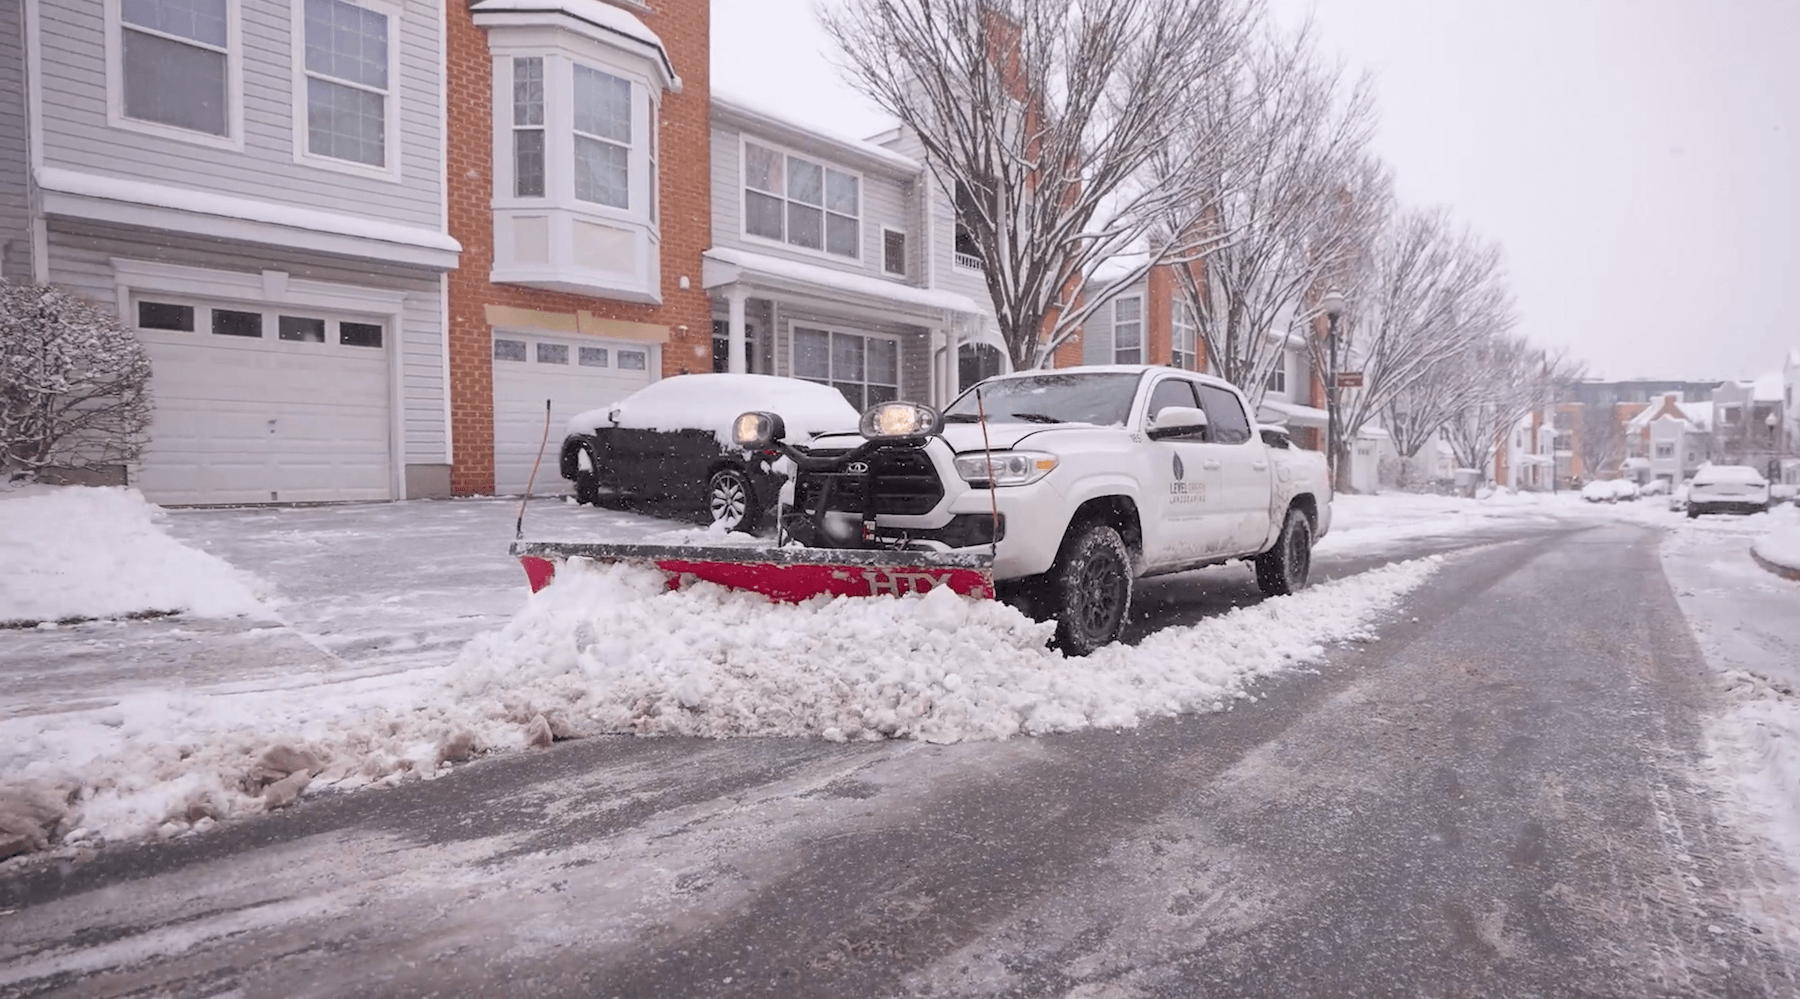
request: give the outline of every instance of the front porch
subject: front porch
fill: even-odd
[[[1005,352],[979,304],[964,295],[920,288],[825,267],[733,249],[716,248],[705,253],[703,282],[713,301],[713,370],[794,377],[837,387],[858,410],[882,401],[909,399],[941,407],[953,399],[963,385],[1003,369]]]

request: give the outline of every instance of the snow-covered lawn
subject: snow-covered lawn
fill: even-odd
[[[1771,512],[1772,527],[1756,539],[1753,546],[1755,553],[1765,561],[1783,569],[1800,574],[1800,507],[1785,505]]]
[[[959,740],[1136,725],[1143,717],[1218,710],[1249,697],[1255,679],[1320,658],[1326,645],[1365,634],[1376,618],[1434,571],[1432,559],[1395,565],[1154,635],[1135,648],[1114,647],[1086,660],[1069,660],[1044,646],[1051,630],[996,602],[969,602],[952,594],[784,605],[704,586],[669,594],[655,575],[618,567],[571,567],[544,593],[531,597],[517,563],[505,555],[515,506],[499,500],[310,508],[148,512],[143,520],[161,555],[254,567],[263,594],[255,609],[280,620],[265,630],[300,638],[317,655],[282,674],[228,674],[211,682],[142,682],[64,703],[0,703],[0,783],[77,792],[74,842],[180,832],[282,803],[298,793],[432,777],[472,753],[545,743],[554,737],[612,732]],[[528,516],[528,536],[608,541],[693,539],[699,531],[643,517],[546,502]],[[207,622],[183,618],[170,622],[74,625],[49,634],[0,632],[0,655],[10,637],[77,644],[119,628],[207,629]],[[89,490],[61,490],[66,510],[78,510]]]

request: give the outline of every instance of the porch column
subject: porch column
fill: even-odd
[[[748,293],[740,287],[734,286],[727,291],[728,317],[728,372],[735,374],[742,374],[747,372],[745,314]]]

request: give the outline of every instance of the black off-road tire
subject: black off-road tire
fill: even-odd
[[[747,473],[735,466],[716,470],[707,482],[707,512],[712,523],[725,523],[727,530],[754,533],[762,518],[762,511]]]
[[[578,504],[600,506],[600,492],[597,473],[578,469],[574,479],[574,494]]]
[[[1048,577],[1048,595],[1057,620],[1056,643],[1067,655],[1085,656],[1121,637],[1128,623],[1134,580],[1131,553],[1116,530],[1102,523],[1091,523],[1070,533]]]
[[[1255,573],[1261,593],[1271,597],[1289,595],[1306,587],[1310,571],[1312,536],[1311,523],[1303,511],[1296,508],[1289,508],[1282,530],[1273,548],[1255,559]]]
[[[1702,511],[1697,507],[1691,504],[1687,507],[1687,515],[1689,519],[1696,519],[1700,516]]]

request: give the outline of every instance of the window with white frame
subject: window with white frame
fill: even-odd
[[[389,166],[388,141],[391,87],[392,26],[389,14],[344,0],[304,0],[304,46],[305,150],[310,155],[381,169]]]
[[[249,304],[218,304],[175,296],[148,293],[133,296],[131,319],[136,330],[170,333],[191,333],[199,335],[234,338],[228,341],[259,340],[272,349],[329,350],[348,348],[346,356],[384,347],[386,324],[372,319],[354,318],[301,306],[281,306]],[[290,344],[322,346],[289,348]]]
[[[231,0],[119,0],[118,81],[119,112],[125,118],[221,137],[229,136],[231,115]]]
[[[1283,351],[1276,361],[1275,366],[1269,375],[1266,385],[1266,391],[1286,394],[1288,382],[1288,357],[1286,351]]]
[[[1655,457],[1658,459],[1673,459],[1675,456],[1675,445],[1671,442],[1658,442],[1655,446]]]
[[[573,157],[574,197],[579,200],[624,210],[630,209],[630,165],[633,140],[632,117],[632,86],[625,78],[577,63],[573,67]]]
[[[859,412],[873,404],[897,399],[899,395],[899,343],[895,338],[795,326],[792,338],[792,367],[794,377],[836,387]]]
[[[749,141],[744,141],[744,230],[747,235],[854,259],[860,257],[860,177]]]
[[[519,197],[541,197],[545,195],[546,150],[545,115],[544,59],[540,56],[512,58],[512,147],[515,195]]]
[[[1136,296],[1118,298],[1113,305],[1113,362],[1120,364],[1143,364],[1143,330],[1141,297]]]
[[[1185,302],[1177,301],[1172,303],[1171,322],[1171,366],[1191,371],[1197,370],[1197,327],[1190,307]]]

